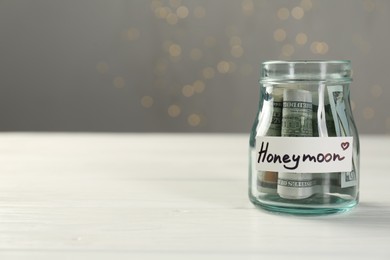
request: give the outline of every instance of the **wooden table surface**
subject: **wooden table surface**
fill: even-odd
[[[188,259],[267,259],[342,259],[390,259],[390,137],[382,136],[377,137],[361,136],[361,202],[357,208],[345,214],[316,217],[300,217],[274,214],[255,208],[248,200],[247,192],[248,135],[200,134],[135,134],[1,133],[0,141],[0,259]]]

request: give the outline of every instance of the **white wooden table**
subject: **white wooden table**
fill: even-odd
[[[361,202],[357,208],[346,214],[317,217],[299,217],[273,214],[255,208],[247,198],[248,135],[194,134],[117,134],[1,133],[0,138],[0,259],[207,259],[390,259],[390,137],[361,137]]]

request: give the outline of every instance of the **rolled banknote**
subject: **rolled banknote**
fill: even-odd
[[[313,136],[312,117],[312,111],[313,109],[311,92],[303,89],[284,89],[283,99],[282,120],[281,136],[296,137],[309,137]],[[280,197],[288,199],[302,199],[310,197],[314,192],[314,188],[316,185],[316,180],[312,178],[312,173],[292,173],[280,172],[278,175],[278,181],[277,192]]]

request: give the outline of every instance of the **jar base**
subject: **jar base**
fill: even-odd
[[[308,216],[313,215],[327,215],[332,214],[343,213],[349,211],[354,208],[358,204],[358,200],[347,200],[334,195],[327,195],[326,197],[327,201],[332,203],[326,204],[315,204],[316,201],[319,201],[325,199],[322,197],[314,196],[313,198],[301,200],[296,200],[293,205],[290,200],[284,203],[280,201],[285,200],[276,195],[271,195],[274,197],[274,201],[271,202],[269,197],[265,203],[255,198],[251,198],[252,203],[257,207],[269,211],[293,215],[304,215]]]

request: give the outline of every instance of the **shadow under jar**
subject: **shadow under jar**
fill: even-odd
[[[294,214],[327,214],[347,211],[357,205],[359,196],[359,140],[357,130],[353,118],[350,102],[351,65],[349,61],[269,61],[262,64],[259,109],[250,135],[249,168],[249,195],[251,202],[260,207],[272,211]]]

